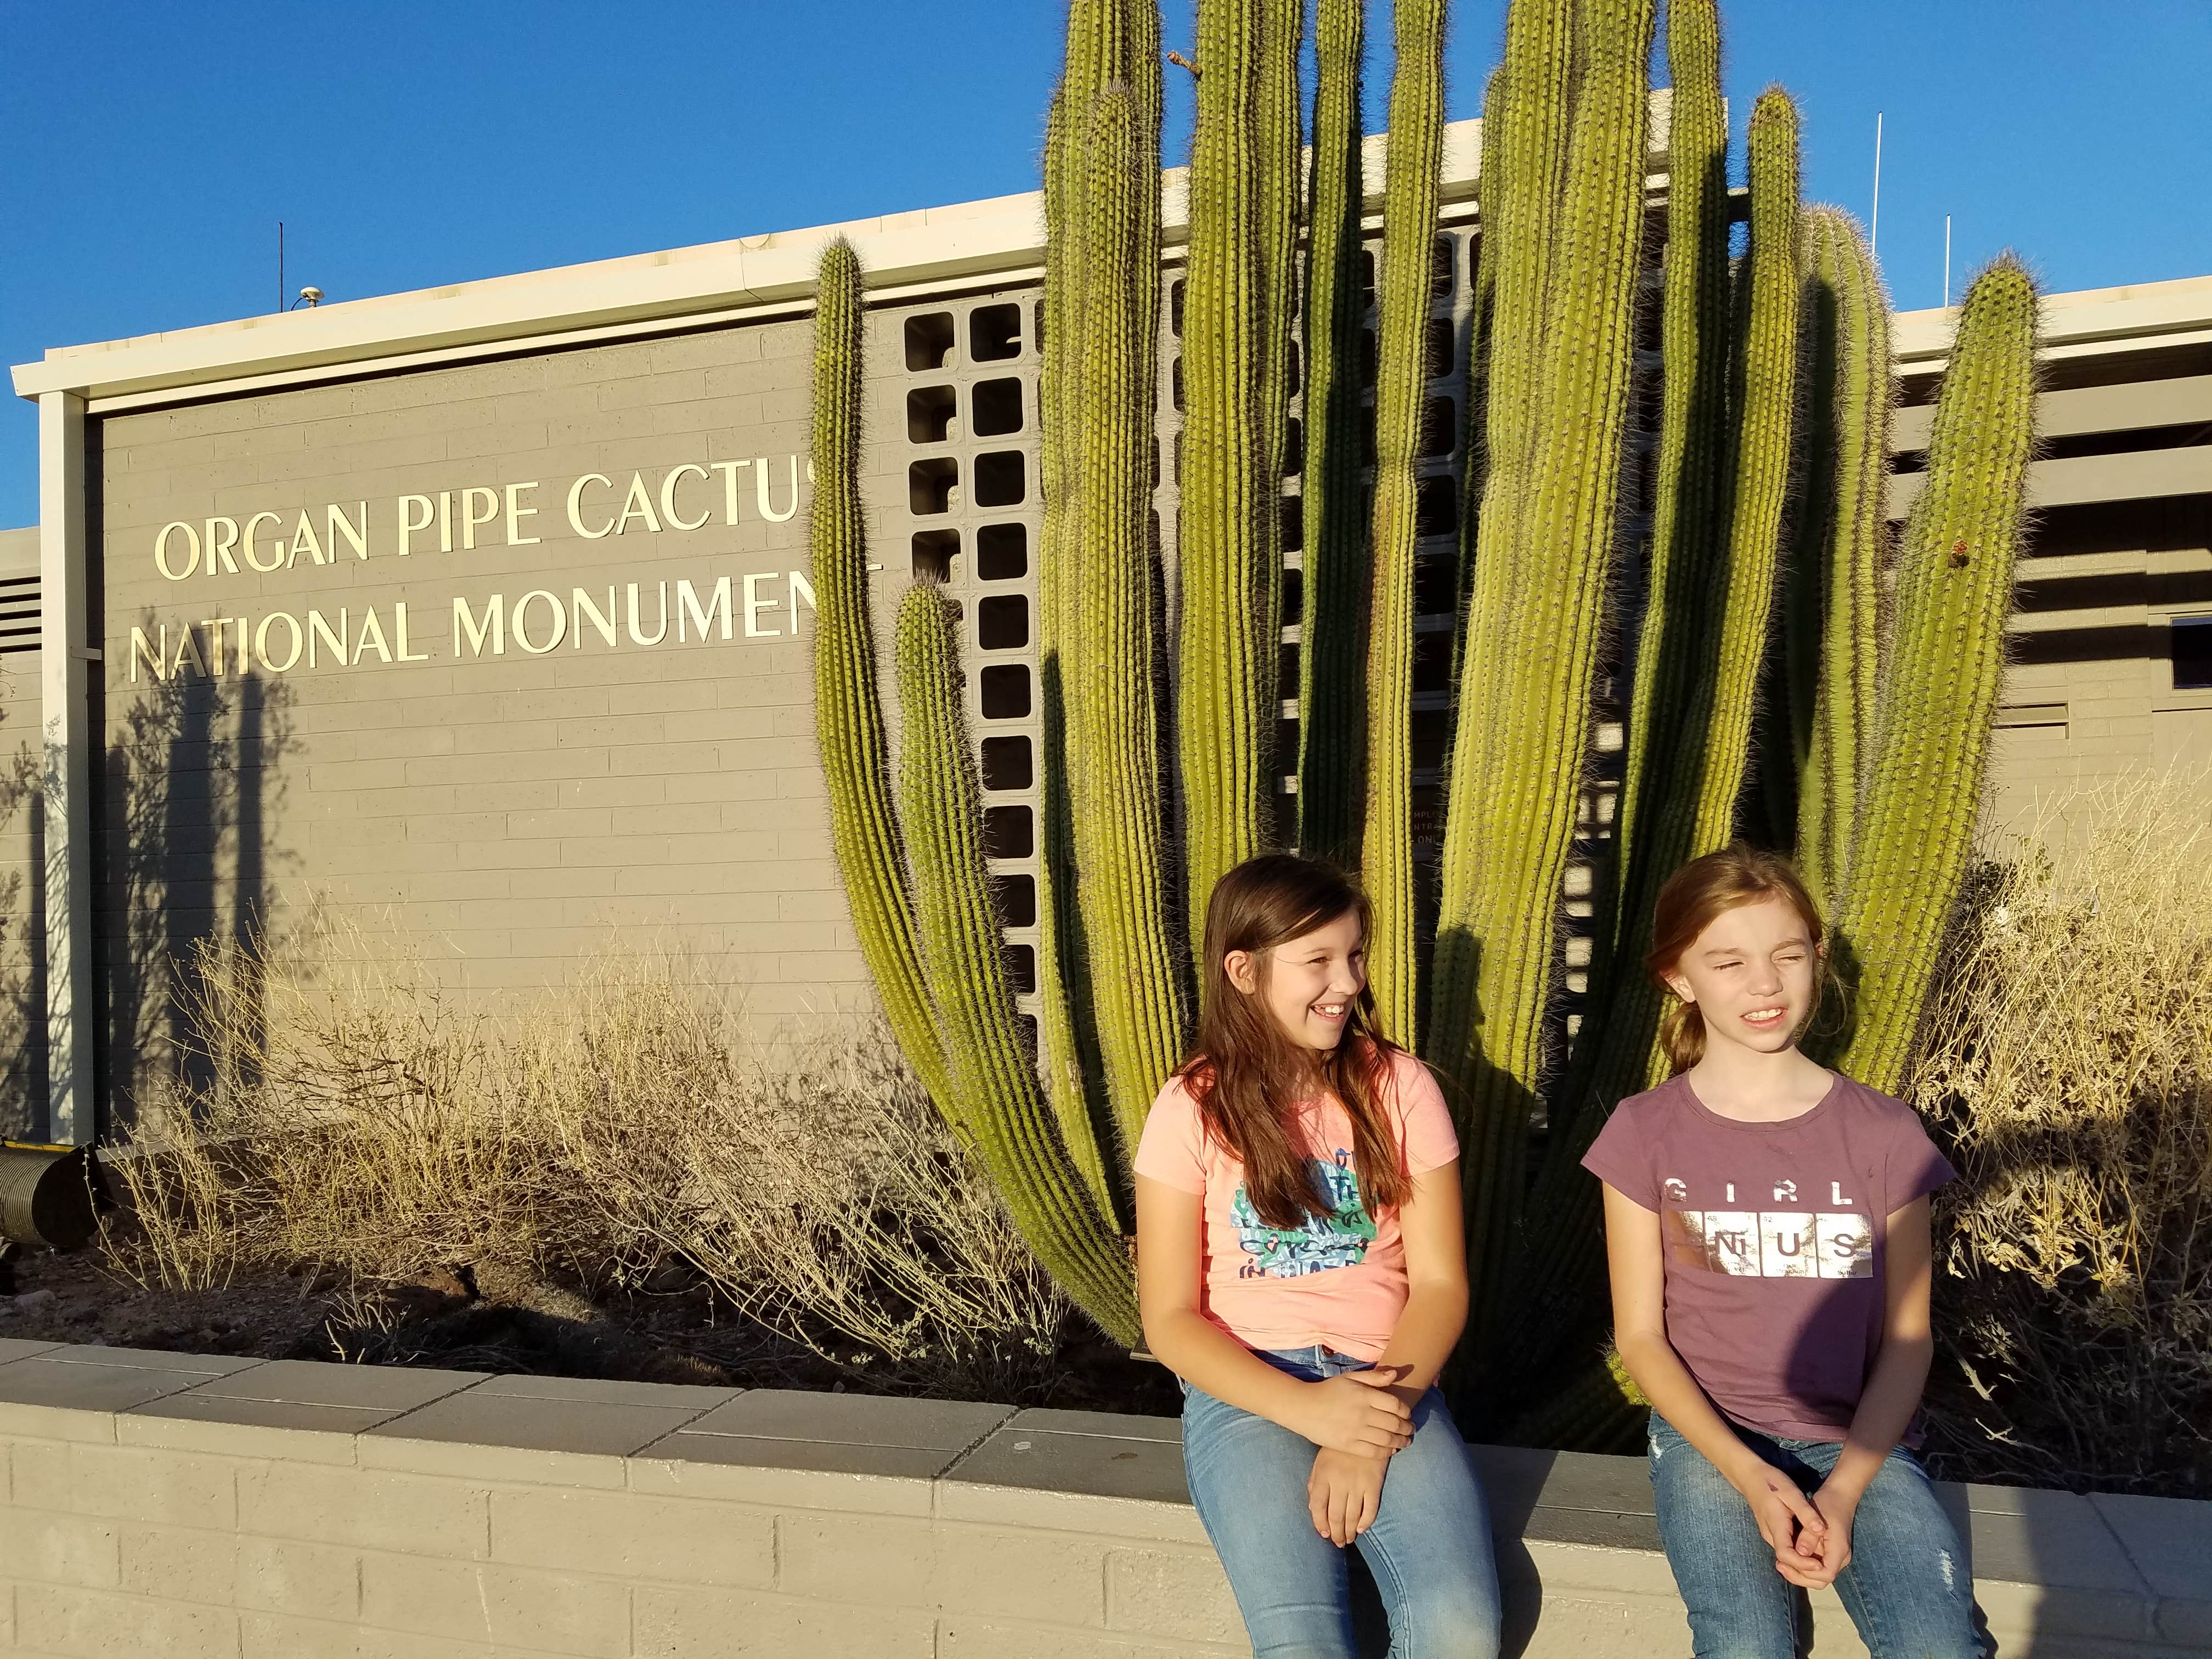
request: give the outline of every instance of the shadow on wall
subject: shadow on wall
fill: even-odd
[[[0,656],[0,730],[27,724],[31,731],[0,757],[0,1136],[25,1139],[43,1133],[46,1062],[43,884],[38,878],[44,866],[44,796],[39,786],[40,758],[35,744],[39,691],[36,654],[11,652]]]
[[[289,688],[255,672],[222,677],[188,665],[143,688],[106,722],[108,738],[96,809],[100,820],[94,897],[94,973],[102,990],[101,1097],[107,1118],[127,1117],[140,1091],[155,1079],[173,1077],[204,1091],[238,1058],[213,1056],[196,1036],[189,1012],[204,994],[204,951],[246,960],[252,943],[269,937],[270,864],[265,826],[282,803],[282,761],[292,744]],[[260,1012],[249,988],[245,1014],[249,1054]],[[108,1120],[99,1126],[103,1135],[120,1126]]]

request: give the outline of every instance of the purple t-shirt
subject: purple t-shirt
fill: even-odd
[[[1587,1170],[1662,1220],[1668,1340],[1720,1413],[1744,1427],[1777,1436],[1834,1441],[1846,1434],[1879,1346],[1883,1328],[1887,1217],[1955,1177],[1912,1111],[1899,1102],[1838,1075],[1819,1105],[1783,1122],[1742,1123],[1711,1111],[1680,1075],[1619,1105],[1582,1162]]]

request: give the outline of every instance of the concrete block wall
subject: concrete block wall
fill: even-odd
[[[161,1654],[180,1659],[708,1659],[751,1654],[884,1659],[1192,1659],[1248,1653],[1227,1586],[1186,1496],[1174,1420],[852,1395],[569,1381],[0,1342],[0,1651],[51,1659]],[[2212,1648],[2212,1505],[1968,1486],[1945,1494],[1971,1537],[1980,1601],[2002,1654],[2166,1659]],[[1496,1517],[1513,1654],[1662,1659],[1689,1652],[1686,1626],[1655,1534],[1643,1461],[1479,1449]],[[1816,1601],[1820,1652],[1862,1653],[1832,1594]]]

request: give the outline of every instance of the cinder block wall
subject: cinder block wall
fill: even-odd
[[[0,1341],[0,1651],[57,1659],[161,1654],[180,1659],[709,1659],[750,1654],[861,1659],[1181,1659],[1249,1653],[1227,1586],[1185,1494],[1174,1421],[981,1405],[248,1360]],[[1945,1489],[1972,1540],[1980,1600],[2004,1653],[2160,1659],[2212,1647],[2212,1505],[1985,1488]],[[1514,1654],[1660,1659],[1689,1653],[1687,1630],[1655,1534],[1642,1461],[1479,1449],[1494,1509]],[[1863,1653],[1832,1594],[1815,1603],[1821,1653]]]

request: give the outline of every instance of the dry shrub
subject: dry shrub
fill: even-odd
[[[1965,1179],[1938,1198],[1938,1326],[1947,1352],[1930,1395],[1936,1446],[1982,1478],[2212,1496],[2212,838],[2201,776],[2141,776],[2070,798],[2017,860],[1984,874],[1929,1019],[1915,1091]]]
[[[866,1364],[919,1386],[1019,1385],[1056,1350],[1068,1310],[878,1027],[846,1028],[769,1056],[749,1046],[720,991],[684,956],[611,946],[572,987],[498,1014],[461,1009],[392,939],[318,919],[283,953],[204,948],[186,975],[194,1047],[176,1081],[143,1100],[119,1170],[140,1224],[109,1240],[117,1266],[140,1282],[197,1289],[220,1284],[241,1265],[327,1264],[365,1281],[464,1269],[487,1297],[520,1298],[550,1279],[599,1291],[629,1286],[675,1261],[710,1281],[724,1304],[841,1364]]]

